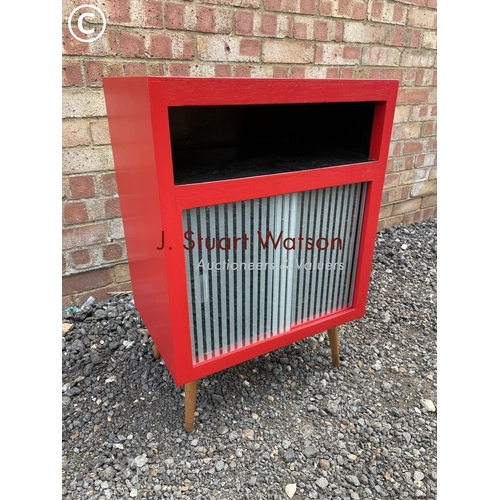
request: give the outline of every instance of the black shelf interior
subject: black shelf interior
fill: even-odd
[[[369,152],[375,105],[372,101],[371,102],[335,103],[211,106],[190,106],[168,107],[175,184],[179,185],[311,169],[370,161]]]

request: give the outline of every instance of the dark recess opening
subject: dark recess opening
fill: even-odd
[[[175,184],[185,184],[263,175],[370,161],[369,152],[375,106],[375,102],[358,102],[354,103],[330,103],[214,106],[190,106],[168,107]]]

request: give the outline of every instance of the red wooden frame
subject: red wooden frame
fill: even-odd
[[[368,292],[372,259],[398,87],[397,80],[336,80],[145,77],[114,77],[103,79],[113,153],[135,303],[176,384],[182,385],[304,338],[363,316]],[[368,181],[355,281],[353,307],[296,326],[287,332],[195,364],[192,355],[182,219],[182,211],[186,209],[354,183]],[[268,175],[183,185],[174,184],[168,113],[168,106],[355,102],[376,102],[370,149],[371,162]],[[162,230],[164,235],[163,250],[156,249],[162,244]]]

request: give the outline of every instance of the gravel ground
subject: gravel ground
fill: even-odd
[[[208,499],[372,499],[437,498],[436,319],[436,220],[384,230],[378,234],[366,317],[340,327],[341,369],[333,368],[327,334],[322,333],[200,380],[194,433],[185,433],[183,389],[175,386],[162,361],[153,360],[152,341],[133,304],[131,294],[114,297],[73,314],[65,313],[62,321],[74,324],[62,340],[62,499],[155,499],[159,498]]]

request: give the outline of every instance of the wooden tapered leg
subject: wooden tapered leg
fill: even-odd
[[[189,383],[184,386],[185,392],[185,428],[188,433],[192,432],[194,428],[194,416],[196,404],[197,384],[197,380]]]
[[[335,327],[328,330],[328,334],[332,355],[333,364],[336,368],[340,368],[340,361],[339,344],[338,331],[338,327]]]
[[[157,344],[153,344],[153,355],[155,360],[159,359],[161,356],[159,351],[156,345]]]

